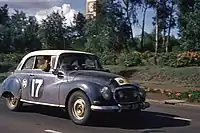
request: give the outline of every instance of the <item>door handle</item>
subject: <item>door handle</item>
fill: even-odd
[[[30,74],[30,76],[34,76],[34,74]]]

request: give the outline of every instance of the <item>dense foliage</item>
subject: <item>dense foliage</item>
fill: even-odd
[[[14,53],[22,54],[39,49],[72,49],[88,51],[97,54],[102,59],[102,63],[105,64],[123,65],[128,67],[142,65],[153,65],[155,62],[155,55],[157,56],[156,60],[157,64],[165,65],[174,67],[193,66],[199,66],[199,52],[189,53],[187,51],[200,51],[200,39],[199,41],[200,27],[199,19],[200,11],[200,0],[150,0],[124,0],[120,1],[116,0],[103,0],[96,4],[97,16],[93,19],[86,19],[83,13],[79,13],[74,16],[74,20],[70,25],[66,25],[66,18],[57,12],[53,12],[39,24],[34,16],[28,16],[22,11],[15,10],[15,13],[9,16],[8,12],[9,8],[7,5],[0,7],[0,52],[5,54]],[[152,23],[156,28],[150,33],[145,32],[145,24],[146,12],[150,9],[155,10],[156,14],[152,19]],[[134,36],[134,26],[141,26],[141,36],[137,37]],[[178,27],[179,31],[179,39],[171,35],[171,30]],[[142,24],[138,20],[138,16],[139,10],[142,11]],[[11,61],[13,59],[5,57]],[[155,51],[158,54],[154,54]]]

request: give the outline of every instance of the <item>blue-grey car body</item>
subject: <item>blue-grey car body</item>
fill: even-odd
[[[110,107],[111,110],[118,109],[119,105],[114,96],[117,89],[129,88],[134,90],[140,98],[137,102],[139,104],[145,104],[145,91],[141,91],[142,88],[134,84],[130,84],[120,85],[116,83],[115,78],[123,78],[122,76],[108,72],[103,71],[87,70],[78,70],[62,71],[63,75],[59,76],[52,73],[52,71],[48,72],[43,71],[38,69],[24,69],[22,70],[17,70],[12,74],[5,79],[1,86],[0,91],[0,97],[6,97],[6,94],[10,93],[16,98],[20,98],[24,102],[28,102],[36,104],[50,105],[51,106],[66,107],[69,98],[71,94],[75,91],[79,90],[85,93],[89,99],[94,110],[106,110],[105,106]],[[112,97],[108,100],[103,97],[101,91],[102,87],[108,87],[112,93]],[[42,79],[41,80],[41,87],[36,91],[31,89],[34,84],[32,83],[34,79]],[[24,64],[19,64],[18,68],[22,66]],[[146,105],[146,107],[141,107],[144,108],[150,107]],[[39,80],[38,80],[38,84],[40,84]],[[136,103],[133,100],[132,103]],[[24,60],[25,63],[25,59]]]

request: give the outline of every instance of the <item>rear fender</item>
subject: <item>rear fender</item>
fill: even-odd
[[[6,95],[10,93],[16,98],[20,98],[21,94],[21,84],[20,80],[16,77],[12,77],[14,76],[10,77],[7,78],[7,80],[6,78],[2,84],[0,89],[1,89],[0,97],[5,97],[8,96]]]

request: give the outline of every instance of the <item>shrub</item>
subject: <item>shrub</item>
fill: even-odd
[[[0,54],[0,63],[1,61],[0,66],[0,73],[8,72],[9,71],[13,71],[16,67],[20,61],[23,56],[23,54],[14,53],[6,54],[2,54],[4,53]]]
[[[199,66],[200,64],[200,52],[191,52],[187,51],[189,52],[175,53],[173,53],[171,54],[166,62],[166,65],[174,67],[184,67],[195,66]]]
[[[110,51],[111,52],[105,51],[102,53],[97,53],[97,55],[100,59],[101,63],[104,65],[116,65],[117,63],[116,64],[117,56],[114,52]]]
[[[116,54],[116,52],[114,51],[107,51],[107,50],[101,53],[96,53],[99,58],[100,56],[101,63],[104,65],[120,65],[125,67],[140,66],[149,66],[154,65],[154,52],[148,52],[148,51],[141,53],[136,51],[132,51],[129,53],[123,52],[120,54]],[[198,52],[192,52],[188,51],[190,52],[180,52],[162,53],[158,53],[158,65],[174,67],[185,67],[196,66],[200,66],[200,51]],[[4,72],[8,71],[13,70],[22,58],[25,55],[23,54],[15,53],[5,54],[1,53],[3,54],[0,54],[0,72]]]
[[[117,64],[123,65],[127,67],[129,67],[143,65],[142,62],[142,58],[141,53],[137,52],[133,52],[126,54],[127,53],[122,53],[119,57],[117,61]]]
[[[0,61],[4,63],[19,63],[19,62],[24,55],[25,54],[11,53],[9,54],[0,54]]]
[[[156,93],[160,93],[164,94],[170,98],[175,99],[182,100],[186,100],[190,102],[200,102],[200,91],[198,90],[192,90],[181,92],[174,92],[167,90],[154,89],[150,88],[146,88],[146,90],[145,88],[146,92]]]
[[[115,52],[110,51],[108,52],[98,53],[98,55],[101,59],[102,63],[105,65],[121,65],[127,67],[135,66],[148,65],[154,65],[154,53],[152,52],[146,52],[142,53],[134,51],[129,53],[126,53],[124,52],[118,55],[114,54]],[[196,66],[200,66],[200,52],[171,52],[169,53],[158,53],[158,65],[164,66],[177,67],[185,67]]]
[[[15,68],[13,67],[17,65],[13,64],[1,63],[0,66],[0,73],[9,72],[7,71],[11,71]]]
[[[173,94],[169,97],[176,99],[181,100],[186,100],[190,102],[200,102],[200,91],[198,90],[188,90],[190,91],[181,92],[177,92],[171,93]]]
[[[170,52],[172,53],[166,53],[159,55],[161,56],[165,66],[177,67],[177,53],[176,53]]]

